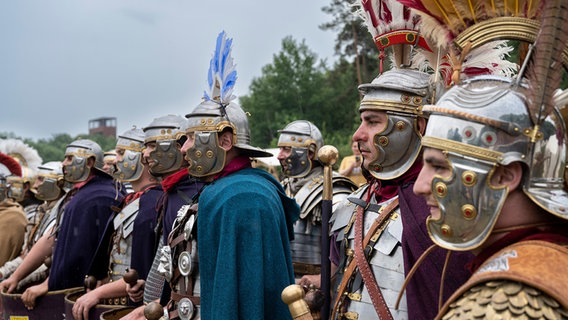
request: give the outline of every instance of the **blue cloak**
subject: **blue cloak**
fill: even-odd
[[[287,286],[294,283],[294,277],[289,242],[293,236],[292,224],[299,216],[299,208],[294,200],[286,196],[280,183],[264,170],[248,168],[236,172],[222,178],[205,187],[199,199],[197,237],[201,286],[201,318],[214,320],[239,319],[291,319],[288,308],[281,300],[281,292]]]

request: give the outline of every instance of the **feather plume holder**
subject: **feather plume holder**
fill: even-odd
[[[399,30],[395,30],[391,32],[377,36],[373,39],[378,49],[382,51],[388,47],[393,45],[404,44],[415,46],[418,46],[432,53],[432,51],[425,38],[416,31],[414,30],[403,29]]]
[[[521,17],[499,17],[480,22],[467,28],[454,39],[454,43],[461,52],[467,43],[471,43],[472,47],[475,48],[490,42],[503,39],[516,40],[522,41],[528,43],[534,43],[540,30],[541,25],[539,21]],[[563,52],[563,64],[568,70],[568,44],[565,44]]]
[[[417,32],[419,31],[407,29],[400,29],[398,30],[394,30],[374,37],[374,42],[376,46],[380,52],[379,56],[380,64],[380,73],[383,74],[383,64],[385,57],[384,51],[389,47],[397,45],[409,45],[411,48],[410,55],[413,49],[417,46],[429,52],[432,52],[432,50],[428,44],[426,39]]]

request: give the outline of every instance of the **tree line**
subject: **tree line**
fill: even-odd
[[[310,50],[304,40],[298,41],[290,36],[283,38],[281,51],[275,54],[271,63],[263,67],[260,76],[253,79],[249,87],[248,94],[239,97],[239,103],[250,115],[249,119],[252,143],[263,148],[275,147],[278,139],[278,131],[291,121],[302,119],[311,121],[321,129],[325,143],[337,146],[341,158],[350,154],[351,137],[359,124],[358,108],[360,99],[358,85],[371,82],[379,73],[379,53],[362,21],[352,13],[352,8],[344,0],[330,0],[330,4],[321,9],[331,17],[329,22],[322,24],[320,29],[336,33],[335,48],[336,61],[329,67],[327,61],[318,58],[317,54]],[[65,145],[77,138],[64,134],[59,134],[50,139],[41,139],[37,141],[23,139],[26,143],[35,148],[45,161],[62,160]],[[81,136],[94,140],[105,150],[113,149],[116,140],[101,135],[91,136]],[[509,57],[513,61],[518,60],[518,49]],[[13,137],[14,134],[0,133],[0,138]],[[568,87],[568,79],[565,74],[562,88]],[[389,69],[387,60],[384,69]]]

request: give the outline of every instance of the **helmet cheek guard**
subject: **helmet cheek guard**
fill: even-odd
[[[372,175],[379,179],[383,179],[387,176],[391,179],[397,178],[403,174],[413,165],[421,150],[421,135],[417,129],[417,117],[412,115],[405,115],[389,112],[387,112],[388,118],[387,127],[381,132],[375,135],[373,140],[374,145],[378,152],[377,158],[369,163],[369,170]]]
[[[440,246],[452,250],[464,251],[474,249],[483,243],[490,234],[497,220],[508,191],[507,187],[494,187],[489,184],[496,167],[495,163],[470,159],[450,153],[448,159],[452,168],[452,175],[446,179],[436,175],[432,182],[432,192],[439,206],[441,217],[437,219],[429,217],[426,222],[428,231],[433,241]]]
[[[72,141],[67,147],[65,152],[65,156],[72,156],[72,160],[70,164],[66,165],[64,170],[65,180],[69,182],[74,183],[85,181],[89,176],[91,170],[95,169],[106,174],[109,174],[103,169],[104,165],[104,154],[100,147],[96,142],[85,139]],[[94,163],[92,169],[88,165],[88,159],[93,157]]]
[[[196,177],[201,177],[218,173],[224,168],[226,160],[226,151],[220,147],[218,135],[216,131],[210,131],[206,132],[195,132],[195,138],[194,145],[186,152],[186,159],[189,163],[189,174]]]
[[[312,123],[306,120],[297,120],[290,123],[283,129],[278,131],[280,134],[278,142],[278,147],[291,147],[291,154],[285,160],[287,167],[283,173],[288,177],[294,178],[306,176],[312,169],[312,161],[319,161],[317,155],[319,149],[324,145],[323,137],[319,129]],[[314,157],[310,160],[310,151]]]
[[[49,201],[57,199],[61,193],[60,182],[59,180],[49,179],[47,178],[38,186],[36,194],[36,198],[41,199],[39,200]]]
[[[292,147],[290,155],[285,159],[287,166],[284,174],[289,177],[295,178],[296,177],[301,177],[305,176],[310,172],[312,168],[312,164],[309,158],[309,148]]]
[[[85,158],[77,156],[73,156],[71,164],[65,165],[64,168],[64,172],[65,180],[69,182],[74,183],[85,181],[88,177],[91,169],[87,166],[88,158]]]
[[[20,202],[24,200],[25,196],[24,185],[24,181],[21,177],[15,176],[11,176],[7,178],[7,179],[9,187],[8,190],[8,196],[18,202]]]
[[[128,182],[135,181],[139,179],[142,173],[144,166],[142,163],[142,152],[134,152],[129,150],[125,150],[124,154],[121,160],[116,162],[116,169],[114,173],[114,178],[124,182]]]
[[[176,171],[180,169],[183,162],[183,156],[179,148],[176,140],[156,140],[156,147],[150,154],[150,158],[154,159],[154,164],[150,168],[150,173],[157,175],[161,175],[169,173]]]

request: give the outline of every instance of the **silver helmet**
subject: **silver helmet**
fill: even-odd
[[[373,142],[378,151],[378,156],[368,164],[369,172],[375,177],[382,180],[389,180],[394,179],[402,175],[413,165],[421,150],[421,136],[417,124],[418,117],[423,116],[421,107],[431,99],[431,88],[428,74],[419,71],[408,69],[395,69],[383,73],[377,77],[369,84],[363,84],[358,87],[363,96],[360,104],[359,111],[382,111],[386,112],[388,124],[383,131],[376,134]]]
[[[8,178],[10,185],[9,196],[19,202],[24,201],[26,194],[26,184],[30,187],[34,184],[37,173],[37,167],[42,163],[42,159],[39,155],[36,149],[30,146],[19,139],[0,139],[0,152],[4,153],[16,160],[21,165],[21,177],[14,175]]]
[[[145,135],[142,129],[134,127],[118,136],[116,147],[117,153],[121,153],[121,157],[118,157],[116,163],[116,168],[113,175],[116,179],[125,182],[135,181],[139,179],[144,169],[144,166],[142,162],[142,154],[145,145],[144,142]]]
[[[284,160],[286,163],[286,168],[283,173],[289,177],[302,177],[307,175],[312,169],[312,162],[309,157],[310,153],[314,156],[313,160],[318,161],[317,153],[324,143],[322,135],[319,129],[312,123],[306,120],[298,120],[290,123],[283,129],[278,131],[280,134],[278,142],[278,147],[291,147],[291,154]]]
[[[153,162],[149,169],[152,174],[156,176],[160,176],[174,172],[181,168],[183,161],[183,156],[180,150],[181,145],[178,140],[184,138],[184,133],[182,129],[186,124],[186,119],[179,115],[173,115],[168,115],[156,118],[147,126],[143,128],[145,145],[152,143],[156,144],[155,149],[151,151],[149,155]]]
[[[12,198],[10,187],[11,189],[12,178],[20,178],[21,180],[22,170],[21,165],[12,157],[3,153],[0,153],[0,202],[4,201],[8,198]]]
[[[67,145],[65,153],[65,157],[71,156],[72,160],[70,164],[64,166],[64,172],[65,180],[71,183],[81,182],[86,180],[89,176],[91,170],[87,165],[88,159],[92,157],[95,159],[94,168],[98,171],[109,174],[104,169],[103,152],[100,146],[94,141],[86,139],[80,139],[74,141]]]
[[[539,126],[535,126],[530,116],[522,89],[512,85],[509,78],[490,76],[480,76],[453,87],[445,93],[437,104],[425,106],[424,111],[430,114],[429,121],[422,143],[425,147],[430,147],[444,151],[452,170],[451,177],[435,176],[432,182],[432,192],[439,205],[441,217],[437,219],[428,218],[427,227],[433,241],[443,247],[454,250],[471,250],[482,244],[491,233],[500,213],[507,194],[506,188],[499,188],[491,185],[490,181],[496,166],[519,162],[525,167],[523,191],[537,204],[552,213],[563,218],[568,218],[568,195],[564,188],[564,174],[566,151],[566,132],[564,123],[557,109]],[[545,162],[544,155],[549,157]]]
[[[57,199],[62,193],[62,189],[64,184],[64,177],[63,172],[62,165],[61,161],[53,161],[42,164],[38,168],[38,179],[42,182],[37,186],[37,190],[35,190],[35,197],[41,200],[48,201]]]
[[[272,154],[259,148],[250,145],[250,132],[247,115],[240,106],[233,102],[226,105],[210,100],[205,100],[196,107],[190,114],[186,115],[188,121],[186,133],[194,135],[194,145],[187,151],[186,158],[189,163],[189,173],[194,176],[199,177],[206,176],[220,172],[224,168],[226,160],[226,151],[219,146],[218,134],[226,130],[230,130],[233,135],[233,146],[240,151],[240,154],[252,157],[271,157]]]

